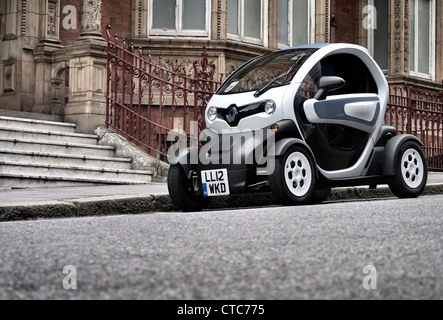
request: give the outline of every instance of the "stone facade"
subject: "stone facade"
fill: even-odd
[[[199,59],[204,42],[208,44],[209,59],[217,65],[217,73],[226,76],[250,58],[282,47],[279,43],[279,8],[280,0],[262,0],[260,30],[263,38],[258,41],[250,41],[241,34],[237,37],[230,35],[229,14],[226,0],[202,0],[207,11],[206,24],[202,33],[183,33],[178,25],[176,32],[169,33],[162,29],[155,29],[152,13],[155,7],[152,0],[5,0],[0,2],[0,109],[41,113],[57,115],[63,120],[77,123],[79,131],[92,133],[96,127],[104,123],[106,80],[106,53],[105,26],[111,24],[111,32],[130,41],[155,57],[161,56],[185,68],[192,60]],[[443,66],[443,1],[432,0],[433,30],[433,72],[431,77],[425,78],[410,75],[410,60],[411,6],[412,0],[388,0],[388,66],[386,72],[387,79],[393,85],[402,85],[406,80],[424,91],[434,92],[442,90]],[[364,25],[368,5],[374,4],[374,0],[308,0],[308,42],[348,42],[367,46],[370,35]],[[177,0],[174,16],[183,13],[182,19],[186,18],[185,6],[181,0]],[[240,17],[243,9],[238,7]]]

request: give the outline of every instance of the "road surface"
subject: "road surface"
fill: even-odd
[[[443,299],[443,195],[436,195],[404,200],[391,198],[383,200],[325,203],[321,205],[290,207],[273,207],[191,213],[166,213],[8,222],[0,222],[0,299],[243,299]]]

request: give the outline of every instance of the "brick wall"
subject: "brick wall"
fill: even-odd
[[[335,0],[336,2],[335,7],[336,13],[336,19],[335,42],[357,43],[356,34],[356,18],[357,14],[356,1],[352,0]]]
[[[105,37],[105,29],[106,25],[110,24],[112,29],[111,30],[111,34],[118,34],[119,38],[123,38],[130,37],[131,33],[131,6],[132,1],[128,0],[102,0],[102,32]]]
[[[107,24],[110,24],[112,28],[112,33],[117,33],[119,37],[129,37],[131,29],[131,1],[125,0],[126,1],[114,0],[102,0],[102,33],[105,38],[105,28]],[[63,45],[69,44],[78,39],[80,35],[81,29],[82,0],[61,0],[60,25],[60,39]],[[76,11],[76,29],[65,29],[63,26],[64,19],[67,19],[72,15],[68,12],[63,14],[63,8],[69,5],[75,7]]]

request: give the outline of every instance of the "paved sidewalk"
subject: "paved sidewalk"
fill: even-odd
[[[166,184],[157,183],[138,185],[110,185],[69,187],[4,190],[0,190],[0,221],[25,220],[31,219],[54,218],[128,214],[135,214],[149,212],[166,212],[176,210],[169,197]],[[270,193],[262,193],[259,198],[253,194],[233,195],[226,197],[216,197],[211,203],[211,208],[257,207],[276,204],[275,200]],[[394,197],[386,185],[382,185],[372,190],[367,187],[334,188],[326,201],[342,201],[354,199],[362,199]],[[428,178],[428,183],[424,194],[438,194],[443,193],[443,173],[430,172]]]

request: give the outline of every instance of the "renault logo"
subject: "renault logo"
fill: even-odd
[[[226,119],[228,122],[229,123],[234,123],[236,120],[237,114],[238,116],[238,111],[236,106],[235,105],[231,105],[226,111]]]

